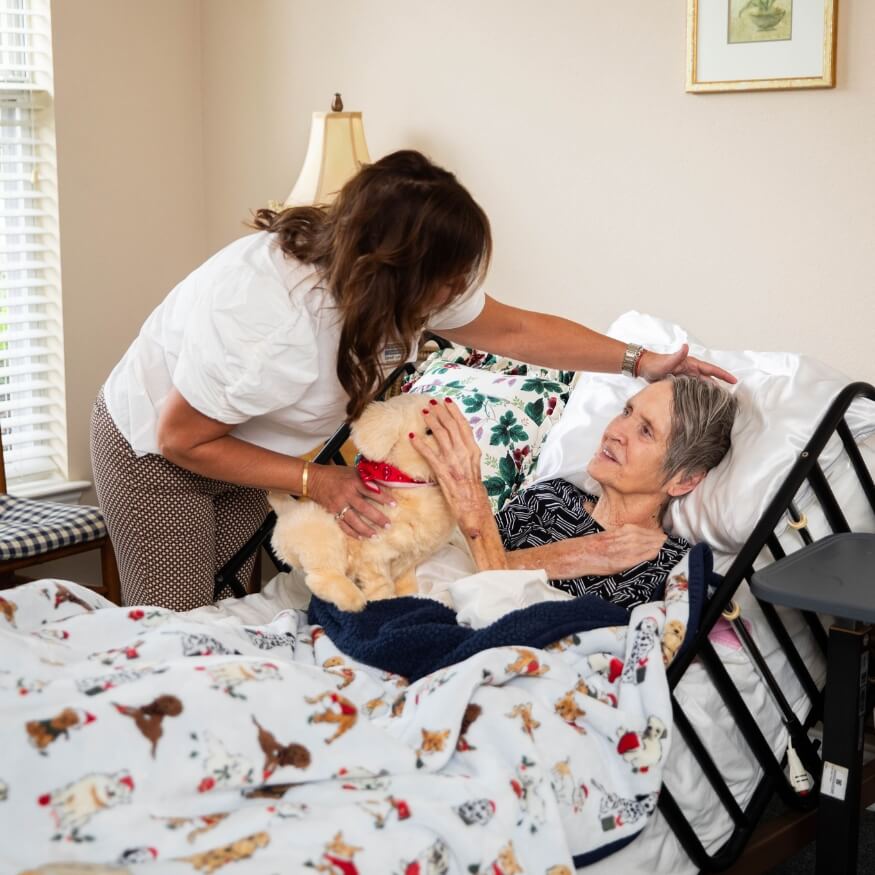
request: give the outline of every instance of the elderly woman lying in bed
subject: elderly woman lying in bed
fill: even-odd
[[[716,382],[681,375],[651,384],[628,400],[622,411],[608,426],[586,472],[602,487],[599,497],[582,492],[565,480],[544,481],[519,493],[494,517],[481,479],[480,453],[465,419],[452,401],[429,410],[428,417],[435,443],[413,442],[431,467],[467,541],[479,569],[545,569],[553,585],[574,595],[595,594],[629,609],[649,600],[690,546],[684,539],[666,536],[661,522],[669,502],[692,491],[711,468],[718,464],[728,450],[737,401]]]

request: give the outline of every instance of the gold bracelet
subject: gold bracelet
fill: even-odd
[[[302,483],[301,498],[308,498],[308,487],[309,461],[304,461],[304,465],[302,475]]]

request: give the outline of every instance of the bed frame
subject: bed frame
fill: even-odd
[[[674,797],[664,786],[660,795],[659,808],[693,862],[704,872],[724,871],[738,861],[734,871],[752,875],[769,869],[813,839],[821,766],[817,749],[808,736],[808,730],[822,718],[823,690],[818,687],[773,605],[757,602],[813,707],[803,723],[796,718],[760,652],[739,622],[732,627],[740,634],[761,676],[779,707],[801,761],[816,783],[812,791],[803,797],[794,790],[784,772],[785,759],[779,762],[710,642],[709,633],[725,611],[731,610],[733,597],[743,581],[751,581],[754,562],[765,547],[775,561],[786,555],[775,532],[787,515],[806,545],[814,540],[793,502],[800,488],[808,482],[832,532],[847,532],[851,530],[818,460],[833,434],[838,434],[869,504],[875,515],[875,485],[844,417],[853,400],[862,397],[875,401],[875,387],[858,381],[845,387],[835,399],[703,611],[700,627],[691,645],[668,670],[675,724],[735,826],[732,834],[722,847],[711,854],[704,848]],[[764,773],[746,808],[742,810],[673,694],[694,658],[703,665]],[[774,793],[792,813],[757,827]],[[816,614],[801,612],[825,657],[828,637]],[[863,805],[875,803],[875,761],[863,770]]]
[[[814,541],[794,502],[800,488],[808,482],[833,532],[848,532],[849,527],[818,460],[834,432],[839,436],[867,500],[875,515],[875,485],[844,417],[853,400],[862,397],[875,401],[875,386],[860,382],[850,384],[837,396],[718,587],[705,606],[697,635],[668,670],[675,724],[709,784],[735,826],[729,839],[713,853],[703,846],[676,799],[665,786],[660,793],[659,808],[689,857],[704,872],[730,871],[745,875],[766,872],[814,839],[821,765],[817,748],[807,733],[821,719],[824,691],[818,687],[774,606],[758,602],[813,708],[803,722],[796,717],[760,651],[739,621],[732,625],[775,700],[802,763],[815,780],[815,786],[805,797],[796,793],[784,771],[786,759],[778,760],[708,638],[714,624],[732,607],[736,589],[753,575],[753,564],[765,547],[776,561],[786,555],[775,532],[787,515],[805,544]],[[701,662],[736,723],[763,773],[745,809],[740,807],[708,751],[680,706],[674,692],[693,660]],[[247,593],[237,576],[248,558],[264,544],[278,570],[288,570],[272,552],[268,540],[277,518],[272,511],[247,543],[215,575],[214,598],[228,585],[239,598]],[[313,461],[320,463],[347,464],[340,451],[350,436],[350,428],[345,423],[326,443]],[[819,648],[826,655],[827,635],[816,614],[801,612]],[[864,805],[875,803],[875,760],[864,769],[862,792]],[[383,398],[398,379],[416,370],[412,363],[404,363],[388,376],[377,397]],[[790,812],[760,824],[775,793]],[[448,345],[441,338],[434,338],[442,346]]]

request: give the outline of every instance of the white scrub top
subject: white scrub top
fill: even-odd
[[[157,453],[157,420],[173,386],[194,409],[211,418],[235,426],[231,434],[248,442],[289,455],[304,454],[329,437],[344,420],[348,396],[335,374],[341,324],[330,292],[321,286],[315,268],[284,255],[274,234],[262,230],[227,245],[178,284],[151,315],[103,387],[108,412],[137,455]],[[434,330],[458,328],[476,319],[485,305],[485,292],[476,288],[430,319],[429,327]]]

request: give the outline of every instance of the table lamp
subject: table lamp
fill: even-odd
[[[306,205],[326,205],[332,202],[345,183],[358,172],[362,165],[370,162],[365,137],[361,112],[344,112],[340,93],[335,93],[330,112],[313,112],[309,141],[304,163],[298,178],[283,206],[288,207]]]

